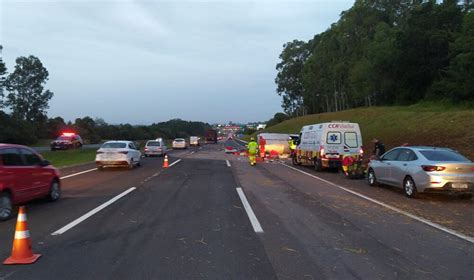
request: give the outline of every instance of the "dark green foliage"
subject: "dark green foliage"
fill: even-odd
[[[0,110],[2,109],[3,105],[4,92],[4,88],[5,76],[7,72],[7,69],[2,57],[0,55]],[[2,45],[0,45],[0,54],[2,50],[3,49]]]
[[[290,118],[289,117],[287,114],[279,112],[274,115],[274,117],[267,122],[267,127],[270,127],[282,122]]]
[[[12,117],[1,111],[0,112],[0,143],[8,143],[25,144],[29,144],[36,143],[38,139],[32,131],[35,131],[35,126],[31,123],[23,120],[19,120]]]
[[[455,0],[435,1],[427,1],[357,0],[352,8],[342,13],[340,19],[326,31],[317,35],[306,44],[310,49],[309,53],[305,53],[303,63],[295,63],[296,59],[290,59],[300,48],[294,46],[304,46],[306,42],[294,41],[286,44],[277,67],[286,71],[279,71],[276,81],[278,94],[282,96],[285,112],[299,112],[316,113],[330,111],[338,111],[363,106],[403,104],[413,104],[421,101],[445,99],[455,103],[474,103],[474,25],[472,1],[466,1],[462,4]]]
[[[129,124],[110,125],[101,119],[96,119],[94,122],[85,122],[89,124],[86,130],[84,125],[79,125],[78,120],[74,126],[78,131],[92,131],[94,135],[103,139],[118,140],[116,139],[136,140],[155,139],[161,137],[165,139],[173,139],[179,137],[186,138],[190,136],[203,136],[206,129],[210,128],[209,124],[201,122],[183,121],[185,120],[176,119],[170,120],[166,122],[156,123],[147,126],[141,125],[134,126]],[[91,135],[85,134],[84,139],[92,138]],[[82,119],[83,120],[89,117],[87,117]]]

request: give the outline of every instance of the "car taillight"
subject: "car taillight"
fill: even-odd
[[[471,170],[474,171],[474,167],[472,167]]]
[[[146,151],[148,151],[148,148],[143,149]]]
[[[422,164],[422,169],[427,172],[442,171],[446,169],[446,167],[440,166],[423,165]]]
[[[128,154],[128,151],[122,151],[118,153],[124,154]]]

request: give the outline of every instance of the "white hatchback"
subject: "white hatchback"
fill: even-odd
[[[95,161],[99,170],[105,167],[127,167],[132,170],[134,166],[140,166],[141,153],[132,141],[109,141],[104,143],[98,151],[97,149],[96,157]]]
[[[166,154],[166,150],[167,148],[163,140],[162,139],[158,139],[156,140],[151,140],[147,141],[145,145],[144,152],[145,157],[158,155],[163,156]]]
[[[173,141],[172,145],[173,149],[186,149],[187,147],[185,139],[181,138],[177,138]]]

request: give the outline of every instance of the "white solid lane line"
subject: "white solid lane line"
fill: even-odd
[[[85,214],[77,219],[58,230],[52,233],[51,235],[60,235],[71,229],[92,216],[105,208],[136,189],[136,187],[132,187],[99,206]]]
[[[175,161],[168,166],[171,167],[176,164],[182,161],[180,160],[182,159],[179,159]]]
[[[253,228],[256,233],[262,233],[264,232],[248,201],[243,191],[240,187],[236,188],[236,189],[239,196],[246,211]]]
[[[230,160],[226,160],[226,163],[228,167],[231,167],[231,165],[229,161]]]
[[[400,214],[408,217],[425,224],[442,231],[472,243],[474,243],[474,237],[468,236],[461,233],[438,224],[430,221],[426,219],[412,214],[405,211],[389,205],[377,200],[351,190],[331,182],[314,175],[298,169],[283,163],[280,163],[289,168],[309,176],[321,181],[327,184],[331,185],[347,192],[369,201],[373,203],[391,210]]]
[[[68,175],[61,177],[60,176],[61,181],[63,179],[65,179],[76,176],[90,172],[97,170],[97,168],[92,168],[94,169],[91,169],[80,172]]]

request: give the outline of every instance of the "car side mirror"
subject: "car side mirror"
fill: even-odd
[[[51,165],[51,164],[48,160],[45,160],[41,161],[39,165],[42,167],[45,167]]]

